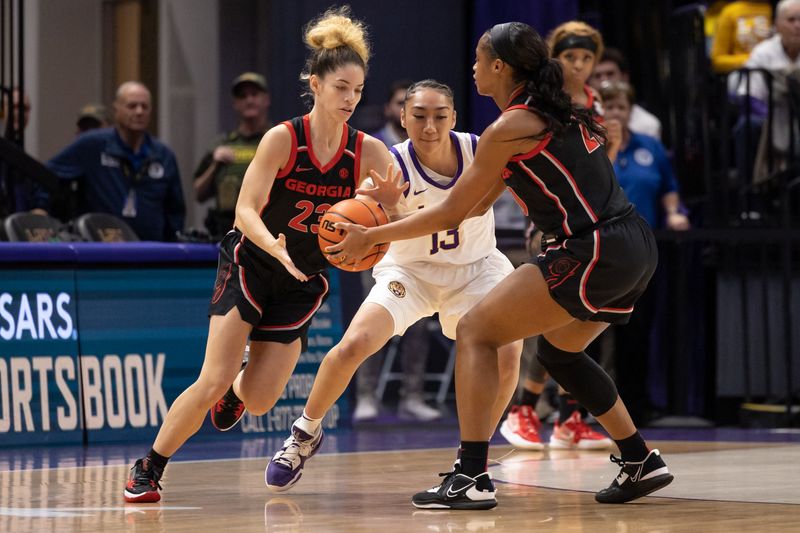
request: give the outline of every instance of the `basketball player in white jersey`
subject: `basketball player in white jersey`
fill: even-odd
[[[301,477],[304,462],[318,450],[321,442],[322,418],[344,391],[361,363],[379,350],[393,335],[402,335],[406,329],[420,319],[438,313],[444,335],[454,340],[458,320],[514,269],[511,263],[496,247],[493,211],[489,208],[505,187],[499,179],[499,185],[459,227],[427,236],[393,243],[387,254],[372,270],[376,283],[356,314],[340,342],[330,350],[322,362],[302,416],[293,425],[291,435],[269,463],[265,476],[268,487],[274,491],[286,491]],[[390,186],[404,191],[399,204],[388,215],[393,221],[442,201],[456,183],[463,169],[471,163],[477,143],[476,135],[451,131],[456,121],[452,89],[433,80],[424,80],[411,85],[407,91],[401,117],[410,139],[391,148],[396,167],[402,170],[403,182],[393,180],[394,172],[387,172],[385,182],[372,185],[375,190]],[[498,368],[502,385],[492,410],[498,423],[516,387],[521,341],[500,348]],[[360,193],[369,194],[363,185]]]

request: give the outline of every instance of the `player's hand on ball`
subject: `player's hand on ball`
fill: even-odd
[[[286,238],[284,234],[280,233],[270,249],[265,250],[271,255],[280,261],[289,273],[298,280],[304,282],[308,281],[308,277],[295,266],[288,252],[286,245]]]
[[[362,187],[356,190],[356,194],[362,194],[368,196],[386,208],[390,209],[396,206],[404,191],[407,190],[409,185],[403,178],[401,170],[395,171],[393,164],[390,164],[387,169],[385,177],[374,170],[370,170],[369,174],[372,179],[373,183],[372,187]]]
[[[370,240],[365,226],[343,222],[337,222],[335,226],[337,230],[342,230],[346,232],[345,238],[340,242],[326,248],[326,252],[333,253],[343,261],[354,262],[360,261],[368,254],[375,243]]]

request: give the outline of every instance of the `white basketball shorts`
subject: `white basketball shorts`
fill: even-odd
[[[438,312],[443,334],[451,339],[455,339],[457,324],[461,317],[514,270],[513,264],[496,248],[489,256],[467,265],[441,265],[426,263],[414,263],[407,265],[377,265],[373,271],[376,284],[364,301],[380,305],[389,311],[394,319],[394,335],[402,335],[405,330],[420,319]]]

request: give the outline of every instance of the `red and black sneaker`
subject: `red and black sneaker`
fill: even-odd
[[[145,503],[158,502],[161,498],[159,491],[163,489],[158,482],[164,473],[154,468],[147,458],[138,459],[131,469],[127,483],[123,493],[125,501],[131,503]]]
[[[214,406],[210,411],[211,421],[215,428],[221,431],[227,431],[234,427],[241,419],[245,411],[245,406],[242,400],[234,393],[233,386],[231,386],[226,393]]]

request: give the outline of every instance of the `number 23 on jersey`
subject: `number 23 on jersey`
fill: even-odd
[[[331,206],[331,204],[325,203],[317,205],[308,200],[300,200],[294,206],[301,211],[289,221],[288,226],[293,229],[302,233],[308,233],[310,230],[314,235],[318,233],[320,219]],[[308,225],[307,220],[311,217],[315,217],[311,220],[315,222]]]

